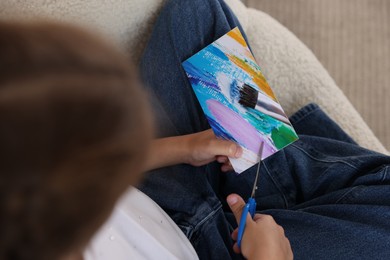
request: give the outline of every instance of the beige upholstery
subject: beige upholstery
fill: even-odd
[[[353,107],[309,49],[284,27],[265,13],[252,9],[248,9],[238,0],[226,0],[241,22],[246,32],[255,55],[265,75],[283,107],[289,115],[307,103],[316,102],[362,146],[381,152],[387,152]],[[0,4],[0,16],[9,19],[15,19],[41,17],[47,17],[89,26],[99,30],[118,43],[133,59],[138,60],[157,14],[163,4],[164,0],[106,0],[102,1],[88,0],[83,1],[73,0],[35,0],[31,1],[13,0],[3,0]]]
[[[390,150],[390,120],[388,120],[390,111],[390,89],[390,0],[271,0],[242,0],[249,6],[263,11],[269,14],[290,30],[303,42],[310,48],[332,77],[386,148]]]

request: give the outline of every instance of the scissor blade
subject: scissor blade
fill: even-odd
[[[260,146],[259,154],[260,160],[258,164],[256,175],[254,182],[252,191],[251,196],[253,199],[254,197],[257,186],[257,183],[259,174],[260,166],[262,160],[262,156],[264,143],[263,141]]]

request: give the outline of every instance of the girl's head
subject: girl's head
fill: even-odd
[[[56,259],[85,245],[95,231],[108,216],[116,200],[129,185],[136,183],[139,178],[150,137],[150,119],[146,102],[135,72],[123,55],[102,40],[81,30],[70,26],[47,23],[21,24],[0,22],[0,227],[0,259]]]

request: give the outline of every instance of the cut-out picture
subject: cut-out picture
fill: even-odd
[[[239,144],[244,150],[243,156],[238,159],[229,158],[234,169],[237,173],[241,173],[261,160],[258,155],[261,142],[264,142],[262,159],[264,159],[298,139],[297,135],[267,82],[239,29],[237,27],[232,30],[182,63],[190,82],[211,127],[217,137],[233,141]]]

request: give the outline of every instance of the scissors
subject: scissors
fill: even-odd
[[[240,221],[238,230],[238,234],[237,243],[239,248],[241,247],[241,243],[243,235],[245,229],[247,213],[248,214],[249,212],[253,220],[256,208],[256,202],[254,198],[255,193],[257,188],[257,182],[259,174],[260,167],[263,149],[264,143],[263,141],[260,146],[260,149],[259,154],[260,160],[258,164],[256,175],[254,182],[252,191],[251,195],[246,204],[243,210]]]

